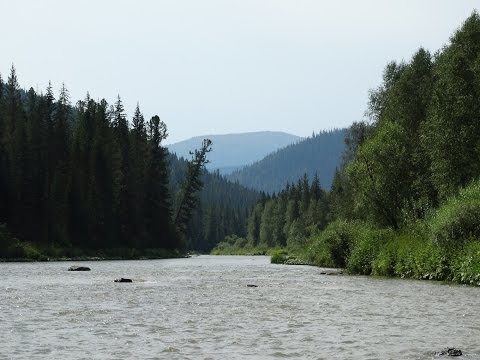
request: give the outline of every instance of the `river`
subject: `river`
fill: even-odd
[[[434,351],[450,346],[462,349],[466,359],[480,359],[480,320],[479,301],[480,289],[436,282],[353,276],[322,275],[320,267],[271,265],[268,257],[200,256],[184,259],[131,261],[0,263],[0,359],[295,359],[432,359]],[[90,272],[71,272],[66,270],[73,264],[92,267]],[[134,283],[114,283],[114,278],[131,277]]]

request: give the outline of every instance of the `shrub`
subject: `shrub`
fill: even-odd
[[[280,249],[278,250],[272,251],[271,256],[271,263],[274,264],[285,264],[289,258],[288,253],[285,249]]]
[[[455,196],[447,200],[436,212],[430,220],[430,226],[432,239],[441,246],[448,246],[458,244],[468,240],[480,238],[480,182],[476,181],[461,191]]]
[[[376,229],[369,224],[365,223],[357,223],[354,229],[354,242],[351,250],[350,255],[347,259],[346,267],[348,272],[367,275],[372,273],[373,265],[375,260],[380,253],[384,245],[387,244],[392,235],[392,230],[383,230]]]
[[[451,250],[439,246],[430,239],[428,229],[422,221],[401,232],[392,233],[388,238],[387,243],[383,245],[372,265],[372,273],[376,275],[389,276],[410,277],[422,279],[435,279],[439,280],[448,278],[450,273],[448,260]]]
[[[315,233],[311,236],[305,257],[307,261],[317,266],[334,267],[345,267],[347,258],[350,252],[351,246],[354,240],[356,224],[342,220],[337,220],[326,227],[324,231]]]
[[[452,280],[462,283],[480,286],[480,242],[472,242],[467,244],[458,253],[452,261]]]

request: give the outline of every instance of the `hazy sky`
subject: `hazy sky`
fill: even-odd
[[[267,130],[277,130],[305,136],[313,131],[346,126],[363,117],[367,102],[368,90],[379,85],[384,66],[391,60],[408,60],[421,45],[434,52],[443,46],[451,35],[479,4],[478,0],[339,1],[281,0],[173,0],[169,1],[125,0],[68,1],[62,0],[0,0],[0,25],[1,41],[0,72],[5,80],[14,62],[22,87],[44,91],[50,79],[57,92],[63,81],[70,91],[73,103],[84,98],[88,90],[94,99],[106,98],[111,104],[120,93],[130,117],[137,100],[146,118],[157,114],[168,124],[170,143],[197,135]]]

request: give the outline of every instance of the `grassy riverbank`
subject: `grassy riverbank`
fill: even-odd
[[[323,231],[312,236],[302,250],[293,254],[306,263],[321,266],[344,267],[349,273],[358,274],[407,277],[423,279],[445,280],[475,285],[480,285],[480,182],[477,181],[459,192],[457,196],[452,197],[424,220],[406,226],[403,230],[379,229],[372,225],[364,222],[338,220],[332,223]]]
[[[305,264],[326,267],[345,268],[346,272],[351,274],[374,275],[450,281],[480,286],[480,181],[476,181],[446,201],[426,218],[407,225],[400,230],[395,231],[389,228],[379,228],[370,223],[358,220],[350,221],[339,219],[331,223],[322,231],[313,231],[301,246],[270,249],[264,245],[250,246],[245,239],[232,237],[228,238],[226,242],[220,244],[211,254],[253,254],[258,253],[272,255],[272,263]]]

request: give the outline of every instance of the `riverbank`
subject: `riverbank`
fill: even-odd
[[[359,222],[338,221],[333,223],[322,232],[311,237],[303,248],[276,250],[272,255],[272,263],[289,264],[303,264],[323,267],[344,268],[347,274],[370,275],[445,281],[480,286],[480,242],[472,241],[449,246],[441,246],[433,241],[420,229],[416,232],[396,232],[386,229],[376,229],[370,225]]]
[[[5,224],[0,224],[0,262],[21,262],[44,261],[87,261],[110,260],[129,260],[152,259],[180,258],[189,256],[185,251],[174,249],[175,250],[156,248],[140,249],[123,247],[119,247],[104,249],[87,249],[75,247],[66,247],[37,244],[20,240],[13,236]]]
[[[259,249],[271,256],[272,263],[283,264],[301,264],[332,268],[344,268],[346,272],[352,274],[390,276],[408,278],[450,281],[458,283],[480,286],[480,181],[475,181],[456,195],[449,198],[436,209],[432,209],[425,219],[405,223],[400,229],[382,228],[366,221],[337,219],[321,231],[315,228],[308,229],[308,233],[302,240],[284,248],[269,248],[264,244],[251,245],[245,238],[229,237],[212,251],[212,254],[247,254]]]
[[[319,232],[311,236],[303,247],[269,249],[264,253],[271,256],[271,262],[276,264],[297,265],[307,265],[331,268],[343,268],[347,274],[358,275],[368,275],[445,281],[476,286],[480,286],[480,243],[475,240],[448,246],[443,246],[431,240],[427,233],[428,229],[419,224],[414,231],[406,232],[395,232],[389,229],[377,229],[371,225],[357,221],[352,222],[344,221],[336,221],[328,226],[323,232]],[[232,247],[221,251],[222,255],[234,254],[239,255],[247,255],[253,248],[239,249]],[[212,254],[220,254],[216,249]]]

